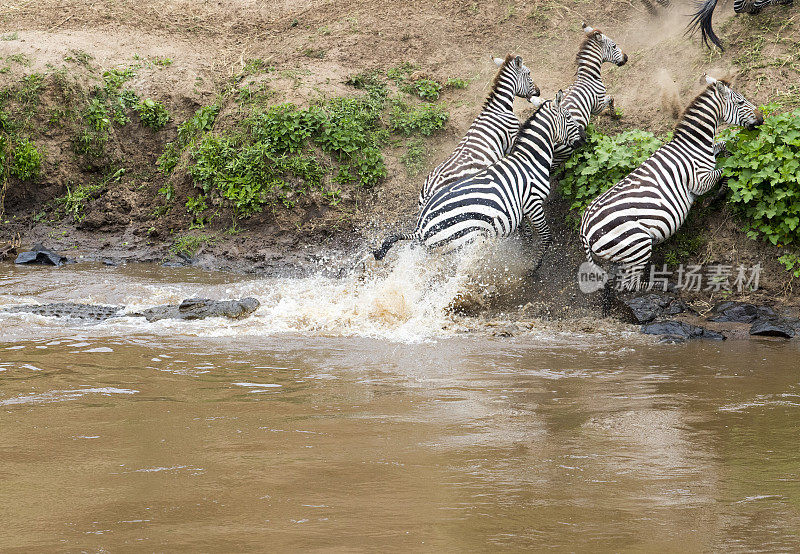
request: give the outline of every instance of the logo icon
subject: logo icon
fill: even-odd
[[[580,291],[586,294],[592,293],[602,289],[608,280],[608,273],[600,267],[592,262],[586,261],[581,264],[578,270],[577,278]]]

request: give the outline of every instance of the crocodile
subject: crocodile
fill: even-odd
[[[20,305],[8,307],[0,311],[11,313],[30,313],[43,316],[63,318],[68,317],[86,321],[101,322],[112,318],[125,317],[143,317],[150,322],[167,319],[195,320],[210,317],[226,317],[234,319],[238,319],[246,317],[253,313],[261,304],[257,299],[249,297],[238,300],[213,300],[205,298],[191,298],[183,300],[180,304],[167,304],[131,313],[124,313],[125,306],[113,306],[64,302],[35,305]]]

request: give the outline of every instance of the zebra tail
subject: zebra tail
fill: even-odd
[[[691,20],[687,27],[687,34],[693,35],[699,27],[701,32],[702,42],[706,47],[711,48],[709,41],[719,48],[721,51],[725,51],[720,40],[715,33],[712,27],[712,16],[718,0],[703,0],[698,6],[698,11],[691,15]]]
[[[382,260],[385,256],[390,248],[394,245],[395,242],[402,240],[412,240],[417,238],[416,232],[406,233],[394,234],[387,237],[378,249],[373,251],[373,255],[376,260]]]

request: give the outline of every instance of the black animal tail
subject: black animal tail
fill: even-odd
[[[700,28],[703,43],[706,47],[711,48],[709,41],[719,48],[721,51],[725,51],[720,40],[715,33],[712,27],[712,16],[718,0],[703,0],[698,6],[698,11],[693,14],[690,22],[687,26],[687,34],[693,35]]]
[[[417,238],[416,232],[406,233],[394,234],[387,237],[379,248],[373,251],[374,258],[377,260],[382,260],[394,243],[400,240],[412,240]]]

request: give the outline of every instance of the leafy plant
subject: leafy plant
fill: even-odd
[[[64,57],[64,60],[70,62],[78,63],[87,67],[93,58],[94,59],[92,55],[82,50],[72,49],[74,50],[70,50],[70,54]]]
[[[458,78],[449,78],[445,83],[445,88],[460,89],[464,89],[468,87],[468,81]]]
[[[93,98],[89,103],[83,114],[84,122],[94,131],[102,133],[108,130],[111,122],[106,103],[97,98]]]
[[[209,234],[203,234],[199,235],[185,235],[178,237],[170,248],[171,252],[176,255],[183,255],[189,257],[194,256],[200,248],[205,245],[212,245],[218,242],[219,238],[217,236]]]
[[[387,76],[390,80],[394,81],[399,85],[407,81],[412,72],[417,69],[417,66],[409,62],[404,62],[399,65],[387,70]]]
[[[159,189],[158,193],[163,195],[168,203],[169,202],[173,201],[175,197],[175,191],[174,187],[170,182]]]
[[[30,66],[31,62],[29,58],[25,55],[20,53],[21,54],[17,54],[11,55],[6,58],[6,61],[16,63],[25,66]]]
[[[34,104],[38,103],[40,94],[45,85],[43,75],[39,73],[33,73],[22,78],[21,83],[22,85],[17,95],[18,101],[23,104]]]
[[[125,68],[111,69],[103,72],[102,76],[105,84],[105,88],[109,90],[119,90],[125,82],[133,78],[136,74],[134,68]]]
[[[210,131],[220,110],[219,106],[215,104],[208,106],[204,106],[197,110],[193,116],[179,125],[177,131],[177,140],[166,143],[164,150],[156,162],[159,168],[164,175],[171,173],[178,163],[182,152],[188,147],[193,144],[195,140],[205,132]]]
[[[587,139],[585,144],[573,153],[565,163],[559,174],[562,196],[570,202],[570,209],[582,213],[589,202],[629,174],[662,145],[662,141],[651,133],[639,130],[626,131],[613,136],[605,135],[598,131],[590,124],[587,128]]]
[[[773,113],[765,118],[764,123],[753,131],[742,129],[731,129],[722,134],[729,139],[727,147],[731,155],[718,161],[718,167],[722,168],[733,193],[729,201],[735,210],[744,216],[748,234],[751,238],[762,237],[775,245],[786,246],[800,246],[800,108],[788,113]],[[763,107],[767,113],[776,109],[775,105]]]
[[[392,132],[398,132],[407,136],[417,134],[428,136],[437,130],[442,129],[449,118],[448,112],[443,108],[435,104],[426,104],[418,106],[412,106],[401,100],[395,99],[392,105],[389,122],[389,127]]]
[[[73,190],[68,187],[66,195],[56,200],[56,203],[62,206],[66,215],[71,216],[76,223],[82,221],[85,217],[84,211],[86,202],[90,199],[94,198],[101,189],[102,185],[81,185]]]
[[[436,81],[428,79],[418,79],[400,87],[402,91],[416,95],[425,100],[437,100],[443,87],[441,84]]]
[[[139,114],[142,124],[157,131],[165,126],[169,120],[169,114],[164,105],[157,101],[148,98],[139,102],[135,109]]]
[[[26,138],[18,142],[14,149],[13,158],[10,169],[10,173],[22,180],[30,180],[36,178],[39,174],[42,162],[42,155],[37,149],[35,143]]]

